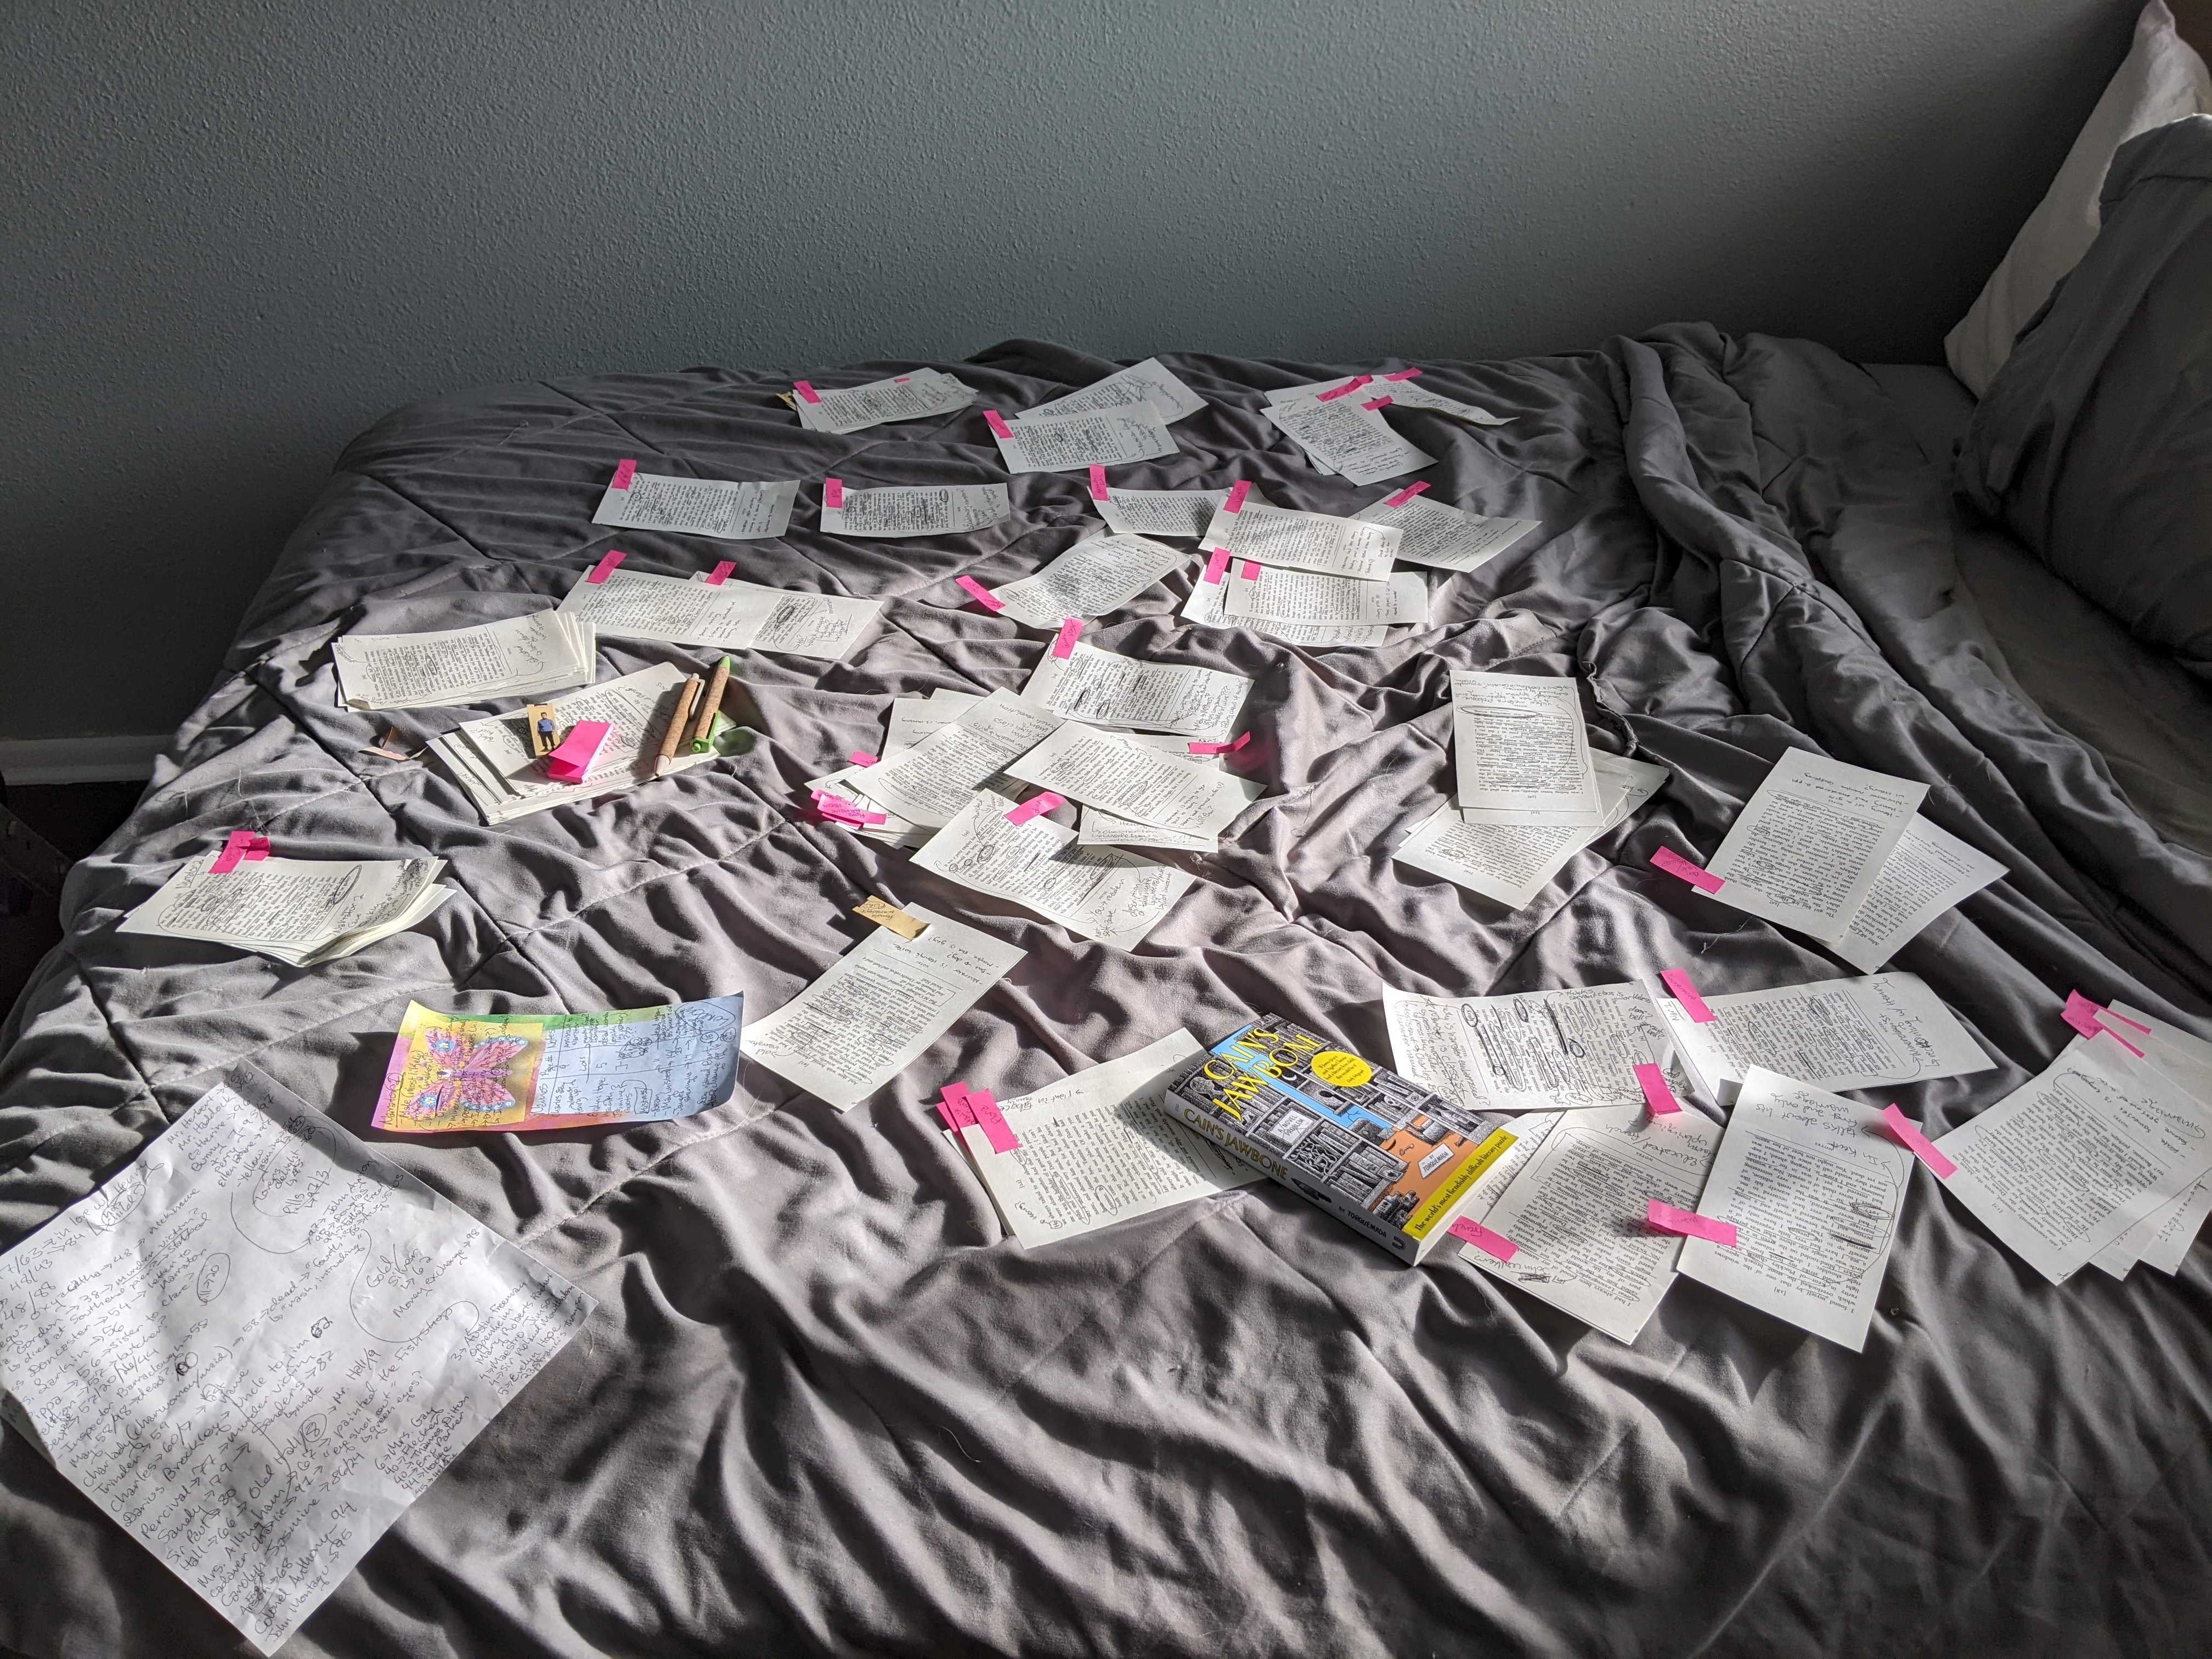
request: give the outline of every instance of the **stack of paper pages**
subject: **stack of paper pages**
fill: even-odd
[[[958,411],[974,401],[974,391],[951,376],[931,368],[916,368],[909,373],[848,388],[819,390],[803,381],[795,387],[792,400],[802,427],[809,430],[845,435],[880,424],[933,417]]]
[[[379,940],[411,927],[440,908],[452,890],[437,884],[447,861],[439,858],[352,861],[268,858],[241,862],[218,874],[212,866],[223,860],[218,855],[186,865],[120,923],[120,933],[209,941],[258,953],[295,966],[308,966],[354,954]]]
[[[560,610],[547,610],[500,622],[438,632],[376,635],[349,635],[333,640],[331,648],[342,705],[374,710],[468,705],[509,697],[531,697],[589,684],[596,669],[596,647],[589,619]]]
[[[760,650],[833,660],[847,653],[880,613],[882,602],[832,595],[774,590],[732,580],[718,584],[615,569],[595,582],[588,575],[578,580],[562,603],[561,611],[606,635],[712,647],[723,651]]]
[[[1436,458],[1396,434],[1381,412],[1393,402],[1394,389],[1370,386],[1346,391],[1334,388],[1315,394],[1290,390],[1271,393],[1262,415],[1303,448],[1316,468],[1325,473],[1340,473],[1352,483],[1364,485],[1433,465]]]
[[[1322,646],[1381,644],[1392,626],[1425,623],[1430,605],[1426,580],[1418,571],[1394,572],[1404,532],[1398,526],[1271,507],[1247,499],[1232,512],[1226,502],[1214,513],[1201,541],[1209,562],[1182,614],[1204,625],[1249,627],[1290,643]]]
[[[433,740],[428,747],[470,796],[487,823],[498,823],[564,804],[624,790],[652,779],[661,739],[673,714],[686,678],[679,669],[665,663],[601,684],[552,703],[556,726],[563,733],[578,722],[599,721],[611,727],[583,782],[566,785],[549,779],[531,745],[527,720],[522,714],[472,720]],[[710,753],[678,755],[671,769],[687,769],[714,760]]]

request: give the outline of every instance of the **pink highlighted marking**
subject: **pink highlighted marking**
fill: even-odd
[[[543,767],[548,776],[556,781],[574,784],[584,781],[599,750],[611,730],[607,722],[583,721],[575,724],[561,744],[544,757]]]
[[[1251,732],[1248,730],[1231,742],[1223,743],[1193,741],[1188,744],[1188,753],[1196,756],[1212,756],[1239,751],[1251,741]]]
[[[735,568],[734,562],[725,561],[717,563],[705,579],[706,584],[718,586],[724,585]]]
[[[841,478],[831,477],[824,479],[823,494],[823,504],[826,508],[842,509],[845,506],[843,484]]]
[[[964,1084],[955,1082],[942,1087],[938,1109],[956,1133],[963,1127],[975,1125],[977,1121],[969,1091]]]
[[[1924,1134],[1893,1103],[1884,1109],[1882,1116],[1892,1133],[1940,1179],[1948,1179],[1956,1170],[1955,1164],[1938,1150]]]
[[[626,556],[623,551],[610,550],[586,575],[587,585],[603,585],[609,574],[624,561]]]
[[[993,1096],[987,1091],[969,1089],[967,1093],[967,1101],[978,1126],[983,1130],[994,1153],[1001,1154],[1019,1149],[1021,1143],[1004,1116]]]
[[[1508,1238],[1463,1216],[1454,1222],[1449,1230],[1450,1235],[1486,1252],[1501,1261],[1509,1262],[1519,1253],[1519,1247]]]
[[[1253,487],[1249,481],[1240,481],[1233,484],[1224,504],[1223,511],[1234,514],[1241,511]]]
[[[1694,1024],[1712,1024],[1717,1018],[1699,994],[1684,969],[1663,969],[1660,975],[1662,981],[1688,1012]]]
[[[1416,496],[1430,489],[1430,485],[1425,480],[1412,484],[1389,496],[1384,504],[1393,507],[1403,507]]]
[[[1386,381],[1399,382],[1419,377],[1424,371],[1417,366],[1407,369],[1384,374],[1381,378]]]
[[[1081,618],[1071,617],[1063,620],[1052,648],[1052,656],[1064,659],[1071,658],[1076,642],[1083,629],[1084,623]]]
[[[630,488],[636,471],[636,461],[633,459],[624,459],[619,462],[611,483],[611,488],[617,490],[626,490]]]
[[[994,434],[1000,439],[1010,439],[1012,435],[1012,428],[1004,418],[994,410],[986,410],[984,413],[987,423]]]
[[[1317,394],[1316,401],[1329,401],[1349,394],[1372,382],[1373,376],[1361,374],[1329,391]]]
[[[988,590],[973,578],[964,574],[956,579],[957,585],[965,591],[975,601],[994,613],[1004,611],[1004,605]]]
[[[805,401],[811,404],[818,404],[822,400],[815,389],[808,380],[801,380],[794,382],[794,389],[798,395]]]
[[[1047,791],[1014,807],[1004,815],[1007,821],[1015,823],[1026,823],[1041,815],[1066,804],[1063,796]]]
[[[1378,410],[1392,404],[1393,398],[1386,394],[1374,398],[1364,401],[1362,407],[1368,410]]]
[[[1093,463],[1089,469],[1089,491],[1094,500],[1103,501],[1110,499],[1103,465]]]
[[[1220,585],[1225,575],[1231,556],[1228,549],[1224,547],[1214,549],[1203,572],[1203,580],[1209,584]]]
[[[1644,1063],[1634,1066],[1633,1073],[1650,1109],[1656,1116],[1677,1114],[1682,1108],[1667,1082],[1662,1066],[1653,1063]]]
[[[848,757],[850,763],[864,767],[872,767],[879,763],[880,757],[866,750],[856,750]]]
[[[1739,1241],[1735,1225],[1674,1206],[1655,1199],[1648,1202],[1647,1216],[1650,1225],[1661,1231],[1688,1237],[1703,1238],[1727,1247],[1735,1247]]]
[[[1651,854],[1650,861],[1652,866],[1682,880],[1707,893],[1718,892],[1725,884],[1723,880],[1689,860],[1668,848],[1662,846]]]

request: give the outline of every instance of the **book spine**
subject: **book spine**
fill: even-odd
[[[1210,1111],[1172,1091],[1168,1097],[1181,1122],[1231,1155],[1268,1176],[1410,1265],[1416,1261],[1420,1243],[1395,1229],[1387,1227],[1370,1213],[1300,1178],[1283,1158],[1228,1128]]]

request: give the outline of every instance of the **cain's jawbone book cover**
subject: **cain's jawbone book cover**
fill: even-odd
[[[1293,1022],[1270,1015],[1231,1034],[1173,1082],[1167,1100],[1177,1120],[1410,1263],[1418,1263],[1443,1238],[1480,1177],[1516,1141],[1500,1115],[1472,1112]]]

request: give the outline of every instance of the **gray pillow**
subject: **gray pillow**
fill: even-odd
[[[2025,328],[1972,419],[1959,456],[1956,488],[1969,505],[2004,524],[2050,568],[2148,642],[2171,652],[2191,672],[2212,679],[2212,117],[2197,116],[2151,131],[2117,151],[2102,193],[2102,228],[2086,256]]]

